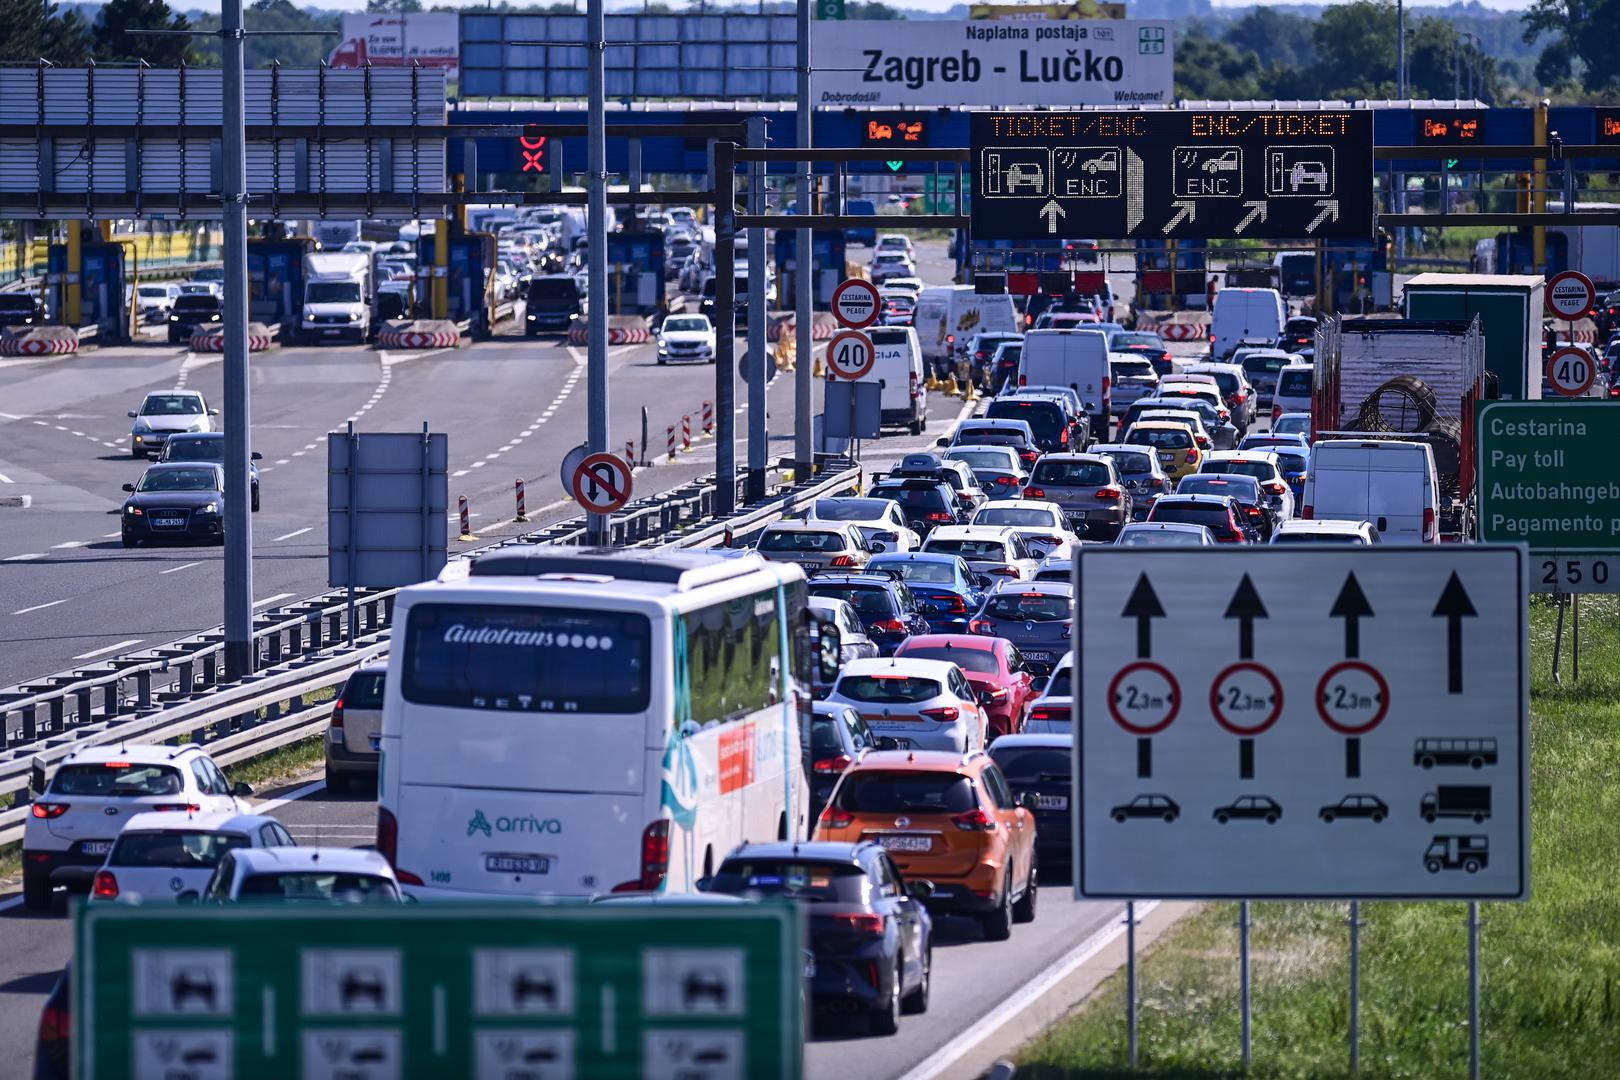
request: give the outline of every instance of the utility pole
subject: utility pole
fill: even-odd
[[[1404,0],[1397,0],[1397,98],[1403,101],[1407,99],[1407,88],[1405,54]]]
[[[249,465],[251,420],[247,337],[246,212],[243,0],[223,0],[220,39],[223,62],[222,130],[223,270],[223,422],[225,437],[224,478],[224,669],[227,682],[250,676],[257,664],[252,629],[252,544]]]
[[[587,45],[589,52],[587,150],[587,230],[588,298],[587,387],[588,395],[587,452],[594,454],[608,451],[608,416],[607,344],[608,340],[607,277],[605,87],[605,25],[604,0],[587,0]],[[587,542],[594,546],[606,546],[610,536],[608,515],[587,514]]]
[[[811,478],[813,467],[812,427],[813,313],[813,232],[806,227],[796,230],[795,295],[795,315],[797,360],[795,372],[795,481],[801,483]],[[797,0],[797,143],[801,150],[810,150],[813,140],[810,43],[812,0]],[[804,160],[797,184],[797,211],[801,216],[812,213],[812,162]]]

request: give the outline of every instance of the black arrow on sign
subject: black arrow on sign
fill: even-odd
[[[1152,637],[1151,620],[1166,614],[1146,575],[1141,574],[1122,611],[1122,616],[1137,619],[1137,659],[1150,659],[1152,652]]]
[[[1269,618],[1268,613],[1249,576],[1245,573],[1224,614],[1225,619],[1240,619],[1239,658],[1245,660],[1253,659],[1253,623],[1256,618]]]
[[[1447,618],[1447,652],[1448,692],[1454,694],[1463,693],[1462,647],[1462,618],[1477,617],[1477,612],[1457,575],[1453,571],[1432,613],[1435,618]]]
[[[1330,612],[1330,617],[1344,618],[1345,652],[1346,659],[1359,659],[1359,620],[1364,617],[1374,617],[1374,612],[1366,598],[1354,574],[1349,573]]]

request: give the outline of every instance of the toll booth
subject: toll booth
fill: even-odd
[[[664,240],[662,232],[610,232],[607,236],[607,259],[609,266],[608,298],[609,314],[650,315],[664,307]]]
[[[845,276],[846,256],[846,237],[842,231],[817,230],[812,232],[812,305],[814,310],[830,310],[833,292]],[[793,229],[778,229],[775,235],[775,250],[778,274],[778,307],[786,310],[793,306],[797,285],[794,275],[797,268],[796,244],[798,232]]]
[[[493,331],[496,296],[493,270],[496,256],[496,239],[493,234],[468,233],[450,237],[448,255],[448,310],[442,316],[452,321],[468,323],[468,333],[475,338],[488,338]],[[424,232],[418,239],[418,280],[417,311],[432,311],[433,276],[436,272],[436,233]],[[433,312],[432,317],[441,318],[441,313]]]
[[[305,281],[305,255],[314,249],[314,241],[306,236],[283,239],[250,239],[247,244],[247,272],[249,296],[249,320],[270,325],[281,324],[283,341],[293,341],[300,325]]]
[[[100,343],[129,341],[129,307],[126,297],[125,248],[118,243],[86,242],[80,244],[80,266],[76,274],[69,267],[69,250],[66,244],[49,245],[47,257],[47,318],[54,323],[64,326],[68,321],[68,285],[79,285],[80,304],[77,325],[80,330],[91,329]]]

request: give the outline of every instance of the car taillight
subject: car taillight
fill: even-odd
[[[1028,380],[1026,375],[1020,374],[1019,377],[1019,385],[1022,386],[1028,385]]]
[[[916,371],[909,372],[909,394],[912,399],[920,398],[921,394],[918,377]]]
[[[883,916],[878,913],[841,913],[820,917],[830,928],[865,935],[882,936],[885,929],[885,921]]]
[[[870,624],[870,629],[883,632],[904,633],[907,629],[906,624],[898,618],[889,618],[876,621]]]
[[[841,753],[832,757],[814,760],[812,767],[813,771],[819,773],[840,773],[852,763],[852,758],[846,754]]]
[[[398,821],[394,814],[386,808],[379,807],[378,812],[376,836],[376,849],[392,867],[398,880],[403,884],[422,885],[422,879],[417,875],[398,866],[397,860],[398,838]]]
[[[932,522],[948,523],[954,520],[954,516],[946,512],[931,512],[925,515],[925,519]]]
[[[1018,455],[1023,462],[1028,465],[1032,465],[1038,461],[1040,455],[1038,450],[1033,449],[1019,450]]]
[[[1069,442],[1069,430],[1067,426],[1065,426],[1061,429],[1059,442],[1061,446],[1067,446]]]
[[[946,338],[946,343],[948,347],[954,345],[954,335],[948,334]]]
[[[1311,520],[1314,516],[1314,509],[1312,505],[1307,504],[1302,507],[1301,518],[1304,520]]]
[[[921,715],[933,721],[943,723],[956,721],[960,714],[959,710],[955,707],[948,706],[939,708],[918,710]]]
[[[1032,499],[1045,499],[1045,493],[1043,488],[1035,487],[1030,487],[1025,490],[1025,497]]]
[[[1282,415],[1284,411],[1280,405],[1274,404],[1271,415],[1273,425],[1275,425]]]
[[[952,816],[951,820],[960,831],[994,831],[996,827],[996,821],[981,809],[977,808],[964,813]]]
[[[200,812],[201,808],[199,804],[189,803],[167,803],[153,805],[150,809],[154,811],[165,812],[189,812],[193,813]]]
[[[829,563],[829,567],[840,568],[855,567],[856,563],[855,559],[848,554],[835,556]]]
[[[1436,513],[1434,509],[1426,507],[1423,512],[1423,538],[1426,542],[1435,536],[1437,529]]]
[[[93,886],[93,894],[96,898],[110,900],[119,897],[119,887],[116,877],[110,870],[99,870],[95,876]]]
[[[994,625],[989,619],[972,619],[969,624],[969,632],[974,634],[983,635],[994,635]]]
[[[999,476],[995,478],[994,483],[999,486],[1010,486],[1015,484],[1015,479],[1008,476]]]
[[[344,724],[343,716],[344,706],[343,699],[340,697],[335,704],[331,714],[330,725],[333,730],[338,731],[342,731]]]
[[[1287,484],[1277,481],[1271,481],[1263,485],[1265,490],[1269,493],[1275,495],[1280,495],[1286,492],[1287,488]]]
[[[1236,393],[1229,398],[1229,403],[1234,406],[1242,404],[1246,399],[1246,395],[1242,393]]]
[[[1116,500],[1121,497],[1122,493],[1120,489],[1112,487],[1105,487],[1097,490],[1093,498],[1100,500]]]
[[[39,803],[35,802],[30,810],[35,818],[46,819],[52,819],[60,817],[70,808],[70,804],[54,803]]]
[[[669,818],[660,818],[648,824],[644,830],[642,837],[640,875],[638,879],[620,884],[613,888],[613,892],[643,891],[647,892],[656,891],[663,885],[668,871],[669,851]]]
[[[840,829],[851,826],[854,822],[853,814],[831,805],[825,807],[818,819],[817,828]]]
[[[42,1012],[39,1023],[37,1035],[39,1043],[65,1042],[71,1038],[71,1010],[47,1005]]]
[[[1009,566],[997,566],[986,570],[987,575],[1006,577],[1015,579],[1019,577],[1019,572],[1015,567]]]
[[[1069,710],[1051,707],[1036,707],[1031,710],[1029,718],[1032,721],[1050,722],[1067,720],[1071,719]]]
[[[1257,506],[1252,506],[1245,508],[1248,515],[1252,517],[1257,517],[1261,516],[1263,512],[1261,508]]]
[[[956,493],[958,502],[963,505],[972,505],[972,494],[964,490]]]
[[[951,595],[942,599],[944,605],[942,613],[949,614],[964,614],[966,610],[965,602],[961,596]]]

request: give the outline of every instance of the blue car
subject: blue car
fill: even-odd
[[[1294,495],[1296,506],[1303,505],[1303,491],[1307,475],[1309,458],[1309,450],[1290,446],[1278,445],[1267,449],[1277,457],[1280,470],[1284,480],[1290,487]]]
[[[983,576],[976,574],[959,555],[935,553],[892,553],[875,556],[868,564],[868,570],[896,572],[901,576],[917,601],[931,633],[966,633],[971,616],[982,604],[985,586]]]
[[[901,577],[888,572],[862,573],[818,573],[809,578],[808,589],[810,596],[843,599],[854,608],[870,639],[878,645],[879,656],[891,656],[908,636],[930,632],[930,628],[919,608],[919,603]]]

